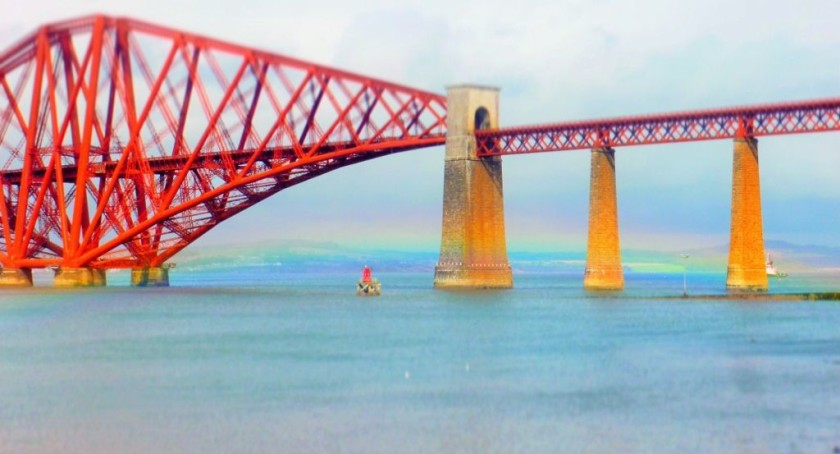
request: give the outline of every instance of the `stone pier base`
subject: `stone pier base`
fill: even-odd
[[[439,263],[435,270],[435,287],[440,288],[459,289],[508,289],[513,287],[512,275],[512,271],[509,265],[505,264],[499,264],[496,266],[460,266],[456,264]]]
[[[587,290],[624,290],[624,281],[620,250],[617,205],[615,165],[615,151],[610,148],[594,148],[591,153],[591,166],[590,199],[587,256],[583,287]]]
[[[135,287],[169,287],[169,267],[148,267],[150,268],[131,269],[131,285]]]
[[[0,288],[12,288],[29,287],[33,286],[32,271],[31,269],[24,269],[4,268],[0,270]]]
[[[734,144],[731,225],[731,234],[726,286],[731,290],[754,291],[768,291],[763,234],[757,139],[751,138],[736,138]]]
[[[80,268],[60,267],[55,271],[54,286],[62,288],[83,287],[101,287],[106,285],[106,271],[101,269],[88,268],[84,267]]]

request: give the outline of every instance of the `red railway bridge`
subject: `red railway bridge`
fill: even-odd
[[[54,268],[56,286],[104,285],[106,269],[131,268],[133,285],[168,285],[168,260],[214,226],[279,191],[335,169],[403,151],[446,144],[442,243],[434,284],[439,287],[501,288],[513,286],[505,243],[501,155],[592,149],[589,243],[584,285],[590,289],[623,289],[615,189],[615,147],[719,139],[734,139],[732,228],[727,286],[736,289],[766,290],[756,136],[840,131],[840,98],[802,102],[507,128],[498,125],[498,89],[474,86],[452,86],[446,96],[132,19],[92,16],[43,26],[0,53],[0,286],[32,286],[32,268]]]

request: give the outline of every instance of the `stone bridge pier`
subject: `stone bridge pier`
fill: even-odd
[[[751,291],[768,291],[768,279],[765,266],[765,252],[763,234],[758,153],[758,141],[752,137],[738,137],[734,141],[731,224],[730,243],[726,285],[728,290]]]
[[[615,291],[624,289],[624,281],[620,250],[617,204],[616,184],[615,151],[611,148],[602,147],[591,149],[590,194],[586,269],[584,275],[584,289],[589,290],[600,290]]]
[[[28,268],[13,269],[11,268],[0,268],[0,288],[30,287],[33,286],[32,270]]]
[[[512,274],[507,255],[505,232],[502,169],[501,157],[477,157],[475,131],[488,128],[499,128],[499,90],[495,88],[465,85],[448,87],[447,112],[447,123],[442,234],[440,258],[435,270],[435,288],[462,288],[466,289],[493,288],[499,289],[512,288],[513,284]]]

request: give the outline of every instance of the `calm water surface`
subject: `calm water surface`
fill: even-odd
[[[386,291],[381,298],[357,298],[353,291],[356,274],[290,274],[274,269],[252,269],[213,274],[174,271],[172,289],[110,288],[60,292],[47,288],[0,292],[0,452],[717,452],[840,452],[840,304],[833,302],[730,302],[648,298],[682,293],[682,275],[627,275],[628,292],[613,298],[591,298],[581,291],[579,274],[517,274],[515,290],[496,292],[444,292],[431,290],[429,273],[379,275]],[[774,291],[837,290],[839,283],[825,277],[774,280]],[[689,275],[689,292],[720,293],[723,275]],[[127,276],[113,275],[110,282],[127,282]]]

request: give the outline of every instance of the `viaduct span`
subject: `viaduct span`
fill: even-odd
[[[758,161],[758,136],[840,130],[840,99],[507,128],[499,127],[498,89],[466,85],[450,87],[445,96],[131,19],[94,16],[43,26],[0,53],[0,286],[32,286],[32,268],[54,268],[56,286],[106,285],[106,269],[131,268],[133,285],[168,285],[167,260],[216,225],[283,189],[338,168],[403,151],[446,144],[443,224],[440,259],[435,272],[436,288],[509,288],[513,282],[505,245],[502,172],[502,155],[585,149],[591,150],[589,235],[584,287],[595,290],[623,289],[615,183],[615,147],[730,138],[734,145],[731,234],[727,288],[766,291]]]

